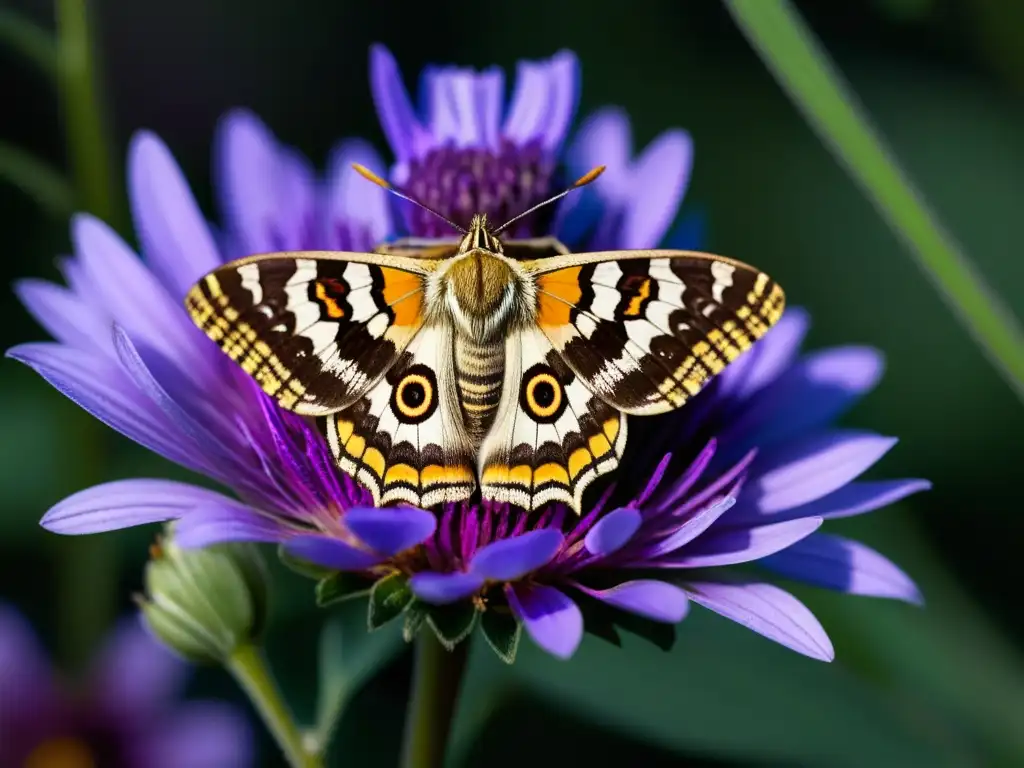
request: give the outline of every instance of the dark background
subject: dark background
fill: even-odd
[[[152,128],[169,144],[211,217],[210,146],[217,117],[235,105],[253,108],[283,140],[321,164],[330,146],[341,137],[363,135],[385,150],[367,87],[368,46],[382,41],[395,53],[411,87],[425,63],[505,66],[570,47],[581,59],[584,86],[578,116],[610,103],[629,110],[638,148],[670,126],[687,128],[695,142],[695,170],[682,210],[706,217],[706,249],[756,263],[786,286],[789,300],[813,312],[810,346],[865,342],[884,350],[889,365],[883,382],[845,421],[902,438],[875,475],[931,478],[935,489],[871,516],[830,524],[830,529],[864,539],[901,564],[923,586],[926,608],[796,589],[822,620],[835,642],[837,660],[831,666],[804,659],[719,618],[694,610],[671,654],[634,642],[620,652],[590,637],[569,665],[545,658],[527,643],[511,672],[484,653],[475,658],[466,706],[482,725],[470,743],[470,765],[558,764],[887,766],[1024,765],[1024,618],[1020,609],[1020,556],[1024,519],[1019,488],[1024,409],[946,308],[909,255],[803,121],[717,2],[668,0],[385,3],[332,0],[96,0],[92,9],[119,161],[132,131]],[[797,4],[837,61],[906,169],[981,271],[1019,315],[1024,314],[1024,267],[1018,236],[1024,190],[1024,3],[994,0],[878,0]],[[88,655],[92,636],[66,627],[104,623],[110,594],[128,611],[152,530],[107,535],[110,553],[90,573],[91,591],[67,587],[82,542],[59,539],[36,526],[48,506],[85,484],[125,476],[186,476],[92,421],[25,368],[6,360],[0,369],[0,597],[30,614],[55,654],[71,663]],[[394,765],[409,670],[406,652],[360,693],[344,718],[336,751],[338,765]],[[0,138],[62,166],[64,142],[57,99],[48,80],[8,51],[0,50],[4,89]],[[269,647],[294,707],[309,719],[315,698],[317,613],[303,581],[286,578],[277,596]],[[1,279],[57,275],[52,260],[68,251],[67,229],[10,185],[0,184]],[[8,291],[0,307],[2,347],[45,336]],[[228,677],[218,670],[200,670],[193,692],[242,700]],[[2,0],[49,28],[53,10],[42,0]],[[265,765],[278,765],[272,744],[265,742]]]

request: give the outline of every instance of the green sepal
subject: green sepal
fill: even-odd
[[[331,569],[320,566],[295,557],[286,551],[284,545],[278,545],[277,552],[280,562],[290,570],[302,576],[320,581],[336,572]]]
[[[318,581],[315,588],[315,594],[316,602],[319,607],[327,607],[333,604],[369,595],[373,586],[372,582],[361,576],[346,572],[333,572]]]
[[[462,641],[471,634],[478,618],[479,613],[471,602],[463,600],[449,605],[439,606],[431,606],[428,611],[427,621],[446,650],[450,651]]]
[[[368,613],[368,627],[370,631],[376,630],[398,617],[412,603],[414,596],[408,584],[408,579],[404,573],[395,572],[378,580],[371,589]]]
[[[427,617],[429,606],[422,602],[415,599],[407,606],[404,617],[403,638],[407,643],[413,641]]]
[[[487,643],[503,662],[511,665],[515,660],[522,631],[522,624],[512,614],[509,610],[498,607],[484,611],[480,619],[481,630]]]

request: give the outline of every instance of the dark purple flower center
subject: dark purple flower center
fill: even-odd
[[[408,178],[402,189],[405,193],[437,211],[459,225],[467,226],[474,214],[483,213],[496,227],[552,195],[556,164],[553,157],[534,141],[521,147],[503,138],[497,149],[473,147],[460,149],[450,145],[433,149],[425,157],[410,162]],[[410,237],[448,237],[453,234],[444,222],[415,206],[402,205],[403,215]],[[547,207],[516,223],[504,237],[526,237],[547,235],[554,209]]]

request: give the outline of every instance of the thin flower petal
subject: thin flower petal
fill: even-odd
[[[553,529],[542,529],[528,532],[518,536],[493,542],[479,550],[474,556],[470,565],[470,571],[491,580],[498,581],[507,581],[519,578],[547,564],[555,555],[563,543],[562,533]]]
[[[663,133],[635,160],[631,169],[626,211],[620,235],[621,247],[637,249],[656,247],[662,240],[675,217],[689,180],[693,156],[692,140],[687,132],[675,130]]]
[[[369,182],[354,170],[353,163],[362,165],[380,176],[386,175],[386,168],[381,158],[369,143],[359,139],[343,141],[332,150],[327,166],[326,201],[322,226],[326,228],[325,240],[341,250],[369,250],[389,236],[392,228],[389,195],[387,191]]]
[[[606,170],[591,186],[600,193],[601,197],[617,200],[622,196],[620,191],[628,188],[628,173],[631,163],[632,143],[630,123],[627,113],[619,108],[605,108],[592,114],[582,123],[568,152],[568,160],[575,173],[581,174],[598,165],[606,165]]]
[[[400,71],[394,57],[384,46],[378,44],[371,47],[370,58],[370,71],[371,93],[383,131],[395,156],[400,163],[406,162],[415,157],[422,136],[425,132],[417,117],[402,80]]]
[[[813,501],[836,490],[857,477],[879,460],[898,441],[894,438],[852,430],[835,430],[811,435],[799,440],[792,441],[774,451],[764,453],[765,463],[755,462],[745,493],[749,493],[761,511],[769,513],[787,509]]]
[[[212,504],[238,504],[232,500],[216,492],[181,482],[153,479],[130,479],[110,482],[88,488],[71,495],[55,505],[42,518],[41,525],[52,532],[71,535],[98,533],[178,518],[196,507]]]
[[[0,690],[3,694],[0,698],[0,715],[5,723],[10,721],[10,714],[14,708],[37,710],[57,706],[59,694],[56,681],[45,653],[28,621],[12,607],[0,601]]]
[[[242,542],[277,543],[286,540],[294,531],[275,518],[233,500],[223,499],[213,503],[201,504],[190,510],[177,521],[175,528],[175,541],[182,549],[201,548],[223,543]]]
[[[583,617],[579,608],[567,595],[552,587],[536,585],[530,587],[507,585],[505,591],[509,604],[516,616],[522,620],[529,635],[542,649],[561,659],[568,659],[574,654],[583,637]]]
[[[418,598],[430,604],[440,605],[452,603],[466,598],[478,591],[484,585],[485,579],[478,574],[461,572],[443,573],[425,571],[413,575],[409,581],[409,586]]]
[[[354,508],[345,512],[343,520],[346,527],[372,550],[385,555],[394,555],[420,543],[433,534],[436,527],[436,519],[433,514],[424,510],[410,507],[385,507],[383,508]]]
[[[225,704],[209,701],[193,701],[179,706],[172,712],[161,717],[154,730],[136,745],[137,759],[133,764],[156,768],[240,768],[254,764],[254,736],[250,726],[237,710]]]
[[[547,67],[548,88],[550,92],[548,110],[541,137],[542,146],[549,151],[557,151],[564,141],[576,111],[580,89],[579,82],[580,78],[578,58],[572,52],[564,50],[555,54],[549,61]]]
[[[853,594],[896,599],[919,604],[923,599],[916,585],[900,568],[876,551],[858,542],[838,536],[819,533],[808,537],[785,550],[762,560],[762,564],[783,576],[822,587]]]
[[[785,510],[770,512],[762,511],[753,498],[741,494],[737,506],[730,514],[729,525],[753,525],[809,517],[820,517],[824,519],[842,518],[863,514],[892,504],[908,496],[932,488],[932,483],[922,479],[901,479],[895,480],[852,482],[825,496],[805,504]]]
[[[813,533],[824,522],[819,518],[807,518],[762,526],[744,530],[726,529],[697,539],[682,553],[663,559],[657,564],[666,567],[690,568],[732,565],[756,560],[784,549]]]
[[[129,722],[141,722],[161,714],[160,710],[170,704],[184,686],[188,669],[187,664],[153,639],[137,615],[121,621],[104,642],[104,646],[93,662],[88,689],[93,700],[113,715]]]
[[[602,590],[591,589],[578,584],[572,585],[585,593],[619,609],[656,621],[666,623],[678,623],[687,615],[689,602],[686,592],[678,587],[659,580],[632,580],[608,589]]]
[[[636,509],[628,508],[619,508],[609,513],[595,524],[586,535],[584,542],[587,550],[594,555],[608,555],[620,549],[630,540],[639,528],[642,522],[642,516]]]
[[[286,541],[283,546],[289,555],[315,564],[341,571],[357,571],[370,567],[381,561],[381,555],[356,548],[340,540],[323,535],[298,535]]]
[[[646,550],[637,563],[673,552],[697,538],[735,504],[735,497],[727,496],[710,503],[686,519],[683,523],[673,530],[672,534]]]
[[[57,340],[75,347],[113,356],[112,335],[112,321],[109,315],[86,302],[71,290],[44,280],[24,279],[15,283],[14,289],[18,297],[35,319]]]
[[[775,380],[795,362],[810,325],[810,315],[801,307],[788,307],[779,321],[752,349],[742,355],[722,372],[717,379],[719,390],[722,396],[745,400]]]
[[[824,629],[810,611],[795,597],[774,585],[756,582],[737,584],[706,582],[689,582],[683,585],[692,601],[707,608],[795,651],[822,661],[831,661],[834,657],[834,648]]]
[[[128,170],[131,205],[138,235],[149,264],[175,297],[183,297],[198,279],[218,266],[221,260],[216,245],[182,172],[164,143],[152,133],[143,130],[134,136],[129,149]]]

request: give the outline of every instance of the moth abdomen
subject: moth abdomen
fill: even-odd
[[[501,397],[505,363],[505,343],[479,343],[461,336],[455,343],[455,368],[459,399],[463,414],[464,425],[474,444],[479,445],[493,423]]]

